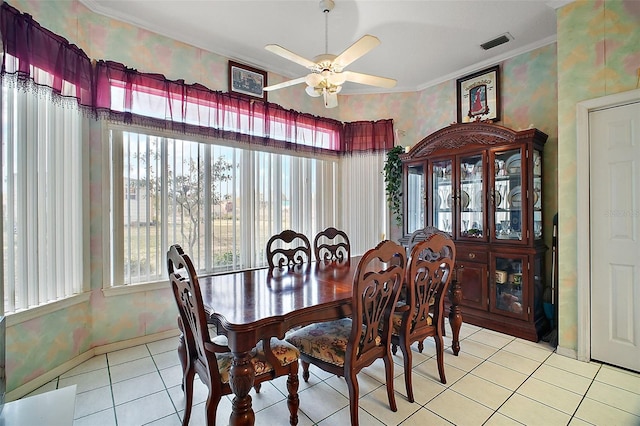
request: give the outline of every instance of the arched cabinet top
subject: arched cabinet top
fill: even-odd
[[[484,147],[489,148],[494,145],[502,145],[510,143],[518,143],[532,140],[536,143],[544,144],[548,136],[543,132],[535,128],[518,131],[494,124],[482,122],[454,124],[436,131],[423,139],[411,148],[409,152],[400,155],[401,161],[409,161],[413,159],[419,159],[438,152],[448,150],[459,150],[463,148],[473,148]]]

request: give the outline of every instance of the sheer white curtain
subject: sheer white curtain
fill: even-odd
[[[4,232],[4,303],[5,313],[17,312],[76,294],[82,291],[83,281],[82,148],[82,114],[75,99],[67,101],[63,98],[53,96],[49,88],[35,85],[18,90],[18,81],[6,74],[2,80],[2,164]]]
[[[381,240],[388,239],[388,209],[384,189],[384,180],[383,171],[386,154],[382,152],[348,156],[341,157],[341,184],[342,188],[341,195],[341,216],[344,229],[350,239],[352,255],[361,255],[371,248],[375,247]]]

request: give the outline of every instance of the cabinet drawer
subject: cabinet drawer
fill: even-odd
[[[488,252],[482,249],[483,247],[472,248],[464,247],[456,247],[456,260],[463,261],[476,262],[486,264],[488,263]]]

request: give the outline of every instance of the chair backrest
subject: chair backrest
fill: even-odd
[[[418,243],[427,239],[432,235],[437,234],[441,234],[445,236],[450,236],[450,234],[437,228],[433,226],[427,226],[423,228],[418,229],[411,234],[408,241],[408,253],[410,254],[414,246]]]
[[[430,302],[433,301],[434,315],[433,326],[441,326],[440,318],[444,309],[444,299],[451,281],[455,262],[456,250],[454,243],[446,233],[434,233],[424,241],[417,243],[412,250],[406,277],[407,289],[407,297],[406,302],[410,307],[409,312],[415,312],[411,326],[411,330],[427,325],[426,321],[430,310]]]
[[[181,246],[176,244],[171,246],[167,254],[167,265],[169,278],[182,323],[183,333],[187,350],[187,355],[192,362],[200,362],[204,368],[220,381],[219,372],[214,354],[209,350],[205,350],[205,342],[210,342],[210,337],[207,325],[207,317],[205,312],[199,284],[196,272],[190,257],[182,250]]]
[[[304,234],[298,233],[292,230],[285,230],[271,237],[267,243],[266,248],[267,260],[270,268],[278,267],[282,267],[293,264],[301,264],[311,261],[311,250],[309,240]]]
[[[390,319],[398,299],[400,289],[404,280],[407,259],[405,249],[401,246],[389,240],[384,240],[376,247],[366,252],[360,260],[355,273],[353,283],[352,310],[353,325],[349,341],[347,345],[347,355],[345,359],[345,368],[350,368],[357,365],[367,365],[374,360],[389,350],[391,332],[390,325]],[[355,319],[361,318],[360,322]]]
[[[335,260],[341,262],[343,262],[351,257],[350,246],[350,242],[346,233],[333,227],[329,227],[320,232],[315,236],[313,245],[316,261],[325,260]]]

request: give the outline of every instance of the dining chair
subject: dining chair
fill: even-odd
[[[407,256],[410,256],[412,250],[414,246],[420,242],[424,241],[434,234],[441,234],[448,238],[452,235],[436,227],[432,226],[426,226],[423,228],[418,229],[411,234],[408,241],[407,250]],[[430,305],[433,306],[434,301],[433,298],[430,302]],[[444,328],[444,314],[442,317],[443,325]],[[401,293],[401,301],[403,298],[403,293]],[[446,331],[444,331],[444,335],[446,336]],[[420,353],[422,350],[420,348]]]
[[[303,378],[307,383],[309,379],[309,365],[313,364],[321,369],[345,378],[349,393],[351,425],[358,425],[358,409],[359,387],[357,379],[357,373],[381,357],[384,361],[389,404],[392,411],[397,411],[393,385],[393,362],[390,350],[390,322],[404,278],[406,265],[406,254],[403,247],[391,241],[383,241],[376,247],[366,252],[358,263],[353,280],[351,304],[352,317],[326,322],[311,324],[290,333],[285,339],[300,349],[300,357],[303,369]]]
[[[406,290],[401,297],[393,317],[391,341],[393,354],[395,354],[399,345],[403,354],[404,362],[405,382],[408,400],[414,403],[414,398],[412,386],[412,352],[410,347],[413,342],[418,342],[418,351],[422,352],[424,339],[432,336],[435,340],[438,369],[441,383],[446,383],[444,367],[444,301],[452,276],[455,261],[456,249],[454,244],[449,236],[441,233],[435,233],[425,240],[414,245],[406,272]]]
[[[170,281],[179,312],[178,323],[181,333],[178,350],[183,372],[182,387],[186,397],[185,408],[182,425],[188,425],[192,407],[194,378],[196,373],[209,390],[206,405],[206,417],[207,425],[215,425],[217,408],[222,396],[232,393],[229,380],[233,357],[227,344],[225,336],[217,336],[212,340],[210,336],[200,288],[197,276],[190,257],[184,253],[180,245],[172,245],[167,254],[167,264]],[[299,351],[292,345],[284,341],[273,338],[267,338],[260,341],[251,353],[251,362],[255,370],[254,389],[259,392],[261,383],[287,374],[288,404],[291,425],[296,425],[298,421],[299,398],[297,393],[299,385],[298,372]]]
[[[315,257],[318,262],[322,260],[343,262],[351,257],[350,242],[346,233],[333,227],[329,227],[315,235],[313,246]]]
[[[269,238],[266,247],[267,260],[270,268],[307,263],[311,261],[311,250],[309,240],[304,234],[298,233],[292,230],[285,230]]]
[[[450,236],[450,234],[436,227],[432,226],[428,226],[416,230],[409,236],[408,245],[408,254],[410,254],[413,247],[418,243],[425,240],[434,234],[438,233],[442,234],[446,236]]]

